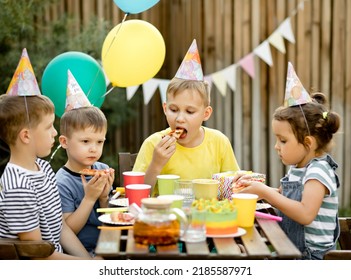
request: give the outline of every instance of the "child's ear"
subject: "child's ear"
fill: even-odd
[[[207,121],[210,117],[212,113],[213,109],[211,106],[207,106],[204,113],[204,121]]]
[[[60,135],[59,137],[59,141],[62,148],[66,149],[67,147],[67,137],[63,135]]]
[[[166,102],[163,102],[163,108],[164,114],[166,114],[167,104]]]
[[[28,144],[31,138],[30,135],[30,130],[26,128],[24,128],[21,130],[20,131],[18,136],[22,142]]]
[[[306,136],[304,140],[305,146],[309,147],[309,149],[311,149],[316,150],[317,148],[317,144],[316,139],[312,136]]]

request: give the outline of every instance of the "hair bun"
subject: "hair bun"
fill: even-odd
[[[327,99],[325,95],[323,93],[319,92],[314,92],[316,93],[311,94],[311,98],[316,102],[320,104],[325,105],[327,103]]]

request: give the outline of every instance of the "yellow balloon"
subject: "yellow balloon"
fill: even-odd
[[[113,86],[124,87],[139,85],[150,79],[156,75],[162,66],[165,58],[165,44],[163,38],[158,29],[148,22],[141,20],[129,20],[121,23],[116,26],[109,32],[104,41],[102,49],[102,62],[103,68],[108,78]]]

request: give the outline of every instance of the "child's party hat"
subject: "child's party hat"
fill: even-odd
[[[28,96],[41,95],[41,94],[34,72],[27,52],[26,48],[24,48],[19,62],[16,70],[10,83],[6,94],[16,96]]]
[[[68,70],[67,90],[66,91],[66,103],[65,110],[66,112],[70,110],[82,107],[87,107],[91,106],[91,104],[88,99],[87,97],[74,77],[70,70]]]
[[[202,81],[204,80],[202,68],[199,54],[196,42],[196,40],[194,39],[179,68],[175,76],[177,78],[188,80]]]
[[[289,106],[301,105],[306,103],[311,102],[311,98],[309,94],[303,86],[296,73],[291,63],[289,62],[288,61],[288,66],[286,84],[285,95],[284,106],[288,107]]]

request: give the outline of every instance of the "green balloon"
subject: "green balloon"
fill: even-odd
[[[51,99],[55,106],[55,114],[60,118],[63,114],[65,109],[68,72],[70,70],[92,105],[100,108],[104,101],[104,95],[106,92],[106,82],[104,73],[102,68],[94,58],[84,53],[71,51],[73,52],[67,52],[59,55],[49,62],[44,71],[41,82],[42,93]]]

